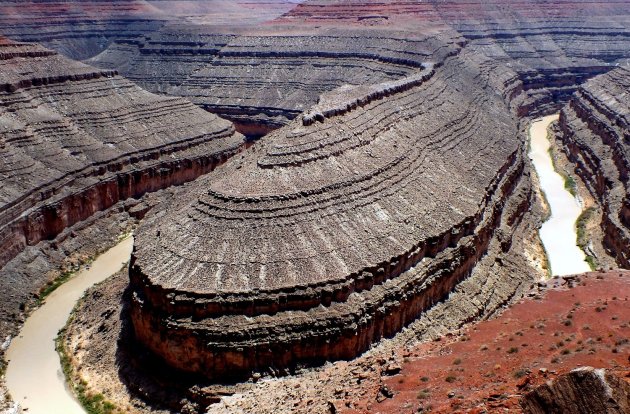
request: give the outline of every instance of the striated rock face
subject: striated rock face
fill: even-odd
[[[630,4],[623,0],[586,2],[538,0],[517,2],[441,0],[423,1],[413,0],[390,2],[365,0],[343,1],[309,0],[300,4],[276,21],[288,24],[338,25],[340,20],[346,24],[413,27],[418,22],[440,22],[455,29],[468,40],[471,48],[509,66],[517,72],[530,96],[530,100],[521,110],[521,114],[535,115],[549,113],[564,104],[579,84],[593,76],[610,70],[611,64],[629,56],[630,46]]]
[[[101,52],[115,39],[132,36],[136,36],[159,29],[170,18],[143,0],[87,1],[65,1],[45,0],[15,1],[0,1],[0,33],[16,40],[39,43],[59,51],[65,55],[74,59],[85,59]]]
[[[512,68],[521,83],[525,98],[519,104],[520,115],[541,115],[558,110],[581,83],[594,76],[605,72],[622,59],[630,57],[630,4],[624,0],[602,2],[534,1],[515,2],[493,1],[378,1],[362,0],[340,1],[309,0],[296,5],[282,15],[257,27],[226,28],[201,23],[203,19],[195,18],[196,26],[172,24],[145,35],[118,40],[89,62],[99,67],[117,70],[151,91],[187,97],[195,103],[236,123],[239,130],[248,135],[261,135],[286,123],[317,102],[318,97],[345,84],[356,86],[396,80],[414,73],[419,64],[427,59],[422,52],[426,43],[444,42],[447,37],[460,46],[468,41],[468,47]]]
[[[248,135],[262,135],[287,123],[318,100],[320,95],[345,84],[366,85],[395,80],[416,72],[439,45],[443,48],[437,52],[440,58],[459,49],[463,40],[452,32],[421,34],[386,31],[330,30],[324,32],[310,29],[277,33],[270,29],[256,34],[235,35],[218,32],[215,27],[195,28],[172,25],[165,29],[145,38],[117,42],[101,54],[89,61],[96,66],[117,70],[149,90],[186,97],[203,108],[233,121],[240,131]]]
[[[295,6],[295,2],[290,0],[266,0],[262,2],[254,2],[246,0],[215,0],[209,1],[189,0],[156,0],[116,0],[112,1],[90,0],[0,0],[0,33],[19,41],[37,42],[59,51],[68,57],[79,60],[90,58],[103,51],[115,40],[132,38],[149,34],[159,29],[170,22],[179,22],[188,25],[210,24],[215,28],[223,26],[232,27],[237,26],[241,27],[257,25],[281,15]]]
[[[230,123],[200,109],[183,99],[160,97],[147,92],[112,71],[104,71],[66,59],[55,52],[33,44],[14,43],[4,40],[0,44],[0,268],[25,247],[54,237],[66,228],[122,200],[172,185],[189,181],[210,170],[240,148],[243,140]]]
[[[434,71],[417,70],[422,82],[368,99],[311,123],[296,119],[211,174],[195,182],[193,190],[170,210],[153,211],[138,230],[130,271],[132,298],[131,314],[137,339],[174,367],[216,378],[244,376],[253,371],[289,369],[299,364],[354,357],[382,337],[393,335],[451,292],[472,271],[492,240],[501,240],[502,249],[509,250],[510,230],[529,206],[529,180],[524,176],[523,145],[515,119],[510,115],[502,96],[494,92],[514,74],[494,66],[490,60],[466,53],[437,62]]]
[[[603,245],[615,258],[619,265],[628,268],[630,264],[630,194],[628,175],[630,168],[630,84],[630,69],[626,67],[619,67],[614,70],[590,80],[578,90],[560,113],[559,128],[559,138],[569,158],[575,165],[575,171],[587,185],[602,207],[603,215],[601,226],[604,233]]]
[[[524,396],[521,402],[524,412],[528,414],[562,414],[566,413],[583,414],[620,414],[630,412],[630,384],[604,369],[595,369],[590,367],[576,368],[569,373],[560,376],[553,381],[540,386]]]

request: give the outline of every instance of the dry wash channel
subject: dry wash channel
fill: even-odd
[[[322,121],[306,125],[300,119],[275,132],[215,172],[196,181],[186,196],[168,209],[154,210],[139,228],[130,270],[132,297],[131,312],[136,338],[172,366],[211,377],[242,376],[257,370],[281,372],[301,364],[353,357],[381,338],[395,334],[432,305],[446,298],[459,282],[466,278],[485,254],[491,241],[498,241],[504,252],[509,250],[514,229],[529,206],[530,188],[523,160],[524,151],[516,121],[496,91],[504,86],[498,82],[510,77],[487,61],[464,52],[437,64],[434,73],[419,83],[391,94],[377,94],[348,111],[338,111]]]

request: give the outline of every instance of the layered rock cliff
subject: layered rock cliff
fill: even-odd
[[[320,95],[345,84],[367,85],[400,78],[415,72],[438,45],[442,46],[440,58],[449,53],[454,53],[463,43],[454,32],[423,34],[377,31],[330,30],[322,32],[313,29],[284,31],[266,30],[261,33],[239,35],[217,32],[214,27],[187,27],[171,25],[160,32],[143,38],[117,42],[104,52],[89,61],[94,65],[117,70],[149,90],[186,97],[203,108],[235,122],[240,131],[248,135],[262,135],[285,124],[315,103]]]
[[[189,97],[193,102],[234,121],[245,134],[259,135],[283,125],[316,102],[319,96],[344,84],[362,85],[394,80],[410,74],[425,57],[417,56],[418,42],[435,41],[434,37],[449,37],[460,46],[467,41],[470,48],[512,68],[521,84],[523,96],[518,106],[519,114],[535,116],[558,110],[581,83],[593,76],[606,72],[622,59],[630,57],[630,6],[624,1],[577,3],[562,1],[491,2],[433,1],[376,2],[363,0],[341,1],[309,0],[298,4],[282,15],[256,28],[228,29],[202,24],[196,26],[172,24],[146,35],[119,40],[90,62],[96,66],[117,70],[152,91]]]
[[[510,233],[530,205],[530,187],[523,159],[523,140],[502,96],[494,92],[514,73],[493,65],[491,61],[463,52],[460,56],[443,58],[428,72],[418,69],[418,81],[384,94],[366,94],[357,105],[308,123],[299,118],[273,133],[222,168],[194,183],[194,188],[173,209],[153,212],[138,229],[130,273],[133,295],[131,313],[137,339],[172,366],[215,378],[236,377],[270,369],[290,369],[301,364],[356,356],[380,338],[395,334],[435,303],[447,297],[485,255],[491,242],[499,239],[502,251],[510,250]],[[440,47],[432,56],[442,58]],[[515,279],[512,290],[523,282]]]
[[[591,77],[608,71],[615,62],[627,57],[630,49],[630,5],[624,0],[585,2],[536,0],[519,2],[491,1],[467,1],[451,0],[378,2],[367,0],[332,2],[321,0],[309,0],[300,4],[276,21],[295,24],[337,25],[340,19],[347,24],[411,27],[416,22],[440,22],[455,29],[470,42],[470,46],[477,51],[509,66],[517,72],[531,100],[521,109],[521,114],[540,115],[559,109],[568,99],[579,84]]]
[[[8,1],[0,1],[0,33],[15,40],[39,43],[59,51],[65,55],[74,59],[85,59],[93,56],[106,49],[113,40],[125,37],[141,35],[158,29],[170,18],[143,0],[89,1],[60,1],[50,0]]]
[[[525,413],[530,414],[562,414],[566,413],[583,414],[620,414],[630,412],[630,385],[621,378],[604,369],[596,369],[589,367],[583,367],[574,370],[538,387],[529,393],[525,395],[521,403]]]
[[[628,175],[630,163],[630,119],[630,69],[623,66],[590,80],[577,91],[560,113],[559,127],[560,131],[558,137],[571,162],[575,164],[575,171],[582,179],[601,206],[603,213],[601,225],[604,234],[603,241],[604,247],[616,260],[619,265],[626,268],[630,267],[630,192],[628,181]]]
[[[34,44],[17,43],[2,39],[0,47],[0,268],[25,248],[55,237],[65,229],[128,198],[139,197],[145,193],[189,181],[210,170],[240,149],[244,138],[235,131],[231,123],[206,112],[183,99],[160,97],[147,92],[112,71],[103,71],[65,58],[50,50]]]

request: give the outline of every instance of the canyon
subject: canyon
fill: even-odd
[[[0,193],[0,260],[2,279],[6,285],[0,293],[3,302],[1,336],[12,334],[14,328],[6,324],[33,302],[33,297],[50,279],[51,275],[25,271],[23,266],[46,260],[30,253],[28,248],[53,239],[52,250],[72,236],[67,230],[123,202],[166,187],[183,183],[209,171],[242,148],[244,141],[230,123],[204,111],[181,98],[161,97],[147,92],[112,71],[104,71],[68,59],[51,50],[35,45],[2,39],[0,46],[0,118],[2,133],[0,140],[0,175],[2,182]],[[186,123],[178,123],[176,119],[186,119]]]
[[[9,340],[59,276],[66,277],[131,230],[135,240],[128,271],[94,288],[78,306],[63,341],[74,381],[85,381],[90,392],[136,412],[192,412],[253,410],[257,412],[342,412],[329,390],[310,407],[286,389],[301,379],[317,389],[320,374],[347,390],[353,395],[389,400],[389,390],[371,395],[372,373],[361,387],[345,369],[362,370],[367,357],[381,359],[496,316],[528,294],[549,269],[537,231],[549,207],[528,156],[528,129],[533,118],[560,112],[550,129],[553,148],[594,217],[578,217],[578,243],[601,266],[627,268],[630,223],[627,168],[630,7],[623,1],[577,3],[566,1],[491,2],[345,1],[122,1],[0,2],[0,98],[0,299],[0,338]],[[285,400],[253,402],[268,385]],[[563,393],[552,388],[539,393],[550,400]],[[346,410],[357,402],[342,398]]]

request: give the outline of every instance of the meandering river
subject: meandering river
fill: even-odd
[[[45,303],[28,318],[18,337],[13,340],[7,352],[8,366],[6,376],[7,386],[14,399],[30,414],[84,414],[85,412],[68,389],[54,344],[58,331],[64,326],[73,308],[87,288],[102,281],[116,272],[129,260],[133,244],[133,238],[127,238],[97,258],[89,269],[85,269],[57,289],[46,299]],[[577,247],[575,223],[582,210],[580,204],[564,187],[564,180],[554,169],[549,152],[550,143],[547,137],[547,126],[559,116],[555,115],[535,120],[530,127],[531,149],[529,155],[532,160],[551,210],[551,216],[540,229],[540,236],[547,252],[553,275],[578,273],[590,270],[583,252]]]
[[[564,178],[555,169],[549,152],[550,144],[547,134],[547,128],[554,121],[558,119],[558,115],[552,115],[532,121],[530,129],[530,156],[539,179],[541,188],[545,195],[551,211],[551,216],[542,226],[539,233],[547,254],[551,269],[552,275],[564,275],[591,271],[584,253],[577,245],[577,235],[575,223],[582,211],[582,207],[576,198],[564,188]]]
[[[90,268],[79,271],[75,276],[58,288],[47,297],[44,304],[27,319],[18,337],[14,338],[7,351],[8,365],[6,375],[6,383],[12,397],[29,414],[85,414],[85,412],[68,389],[54,342],[59,330],[64,327],[75,304],[89,287],[104,280],[115,273],[129,260],[133,245],[133,238],[129,237],[101,255],[91,264]]]

